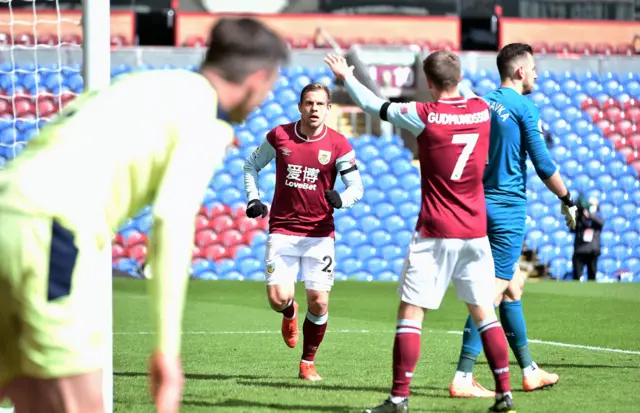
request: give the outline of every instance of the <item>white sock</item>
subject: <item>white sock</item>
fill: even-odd
[[[453,381],[457,383],[460,383],[471,384],[472,380],[472,374],[459,371],[456,371]]]
[[[506,392],[504,393],[496,393],[496,400],[499,400],[506,396],[508,396],[512,398],[513,399],[511,392]]]
[[[392,397],[391,395],[390,400],[393,404],[399,404],[407,400],[407,397],[393,396]]]
[[[522,369],[522,373],[524,377],[526,377],[534,373],[538,368],[537,364],[534,362],[532,362],[532,364]]]

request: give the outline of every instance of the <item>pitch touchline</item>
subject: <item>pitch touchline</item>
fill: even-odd
[[[594,351],[614,353],[634,355],[640,355],[640,351],[627,350],[594,346],[566,343],[533,339],[528,339],[530,343],[552,346],[587,350]],[[254,331],[192,331],[183,332],[184,335],[251,335],[274,334],[280,334],[280,331],[266,330],[256,330]],[[365,330],[367,329],[357,330],[348,329],[346,330],[329,330],[330,334],[338,333],[341,334],[363,334],[378,333],[393,334],[392,330]],[[458,331],[423,330],[423,333],[441,334],[462,335],[462,332]],[[154,335],[154,332],[114,332],[114,335]]]

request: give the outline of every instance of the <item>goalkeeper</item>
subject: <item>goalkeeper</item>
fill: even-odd
[[[568,227],[572,229],[576,224],[576,206],[548,152],[537,107],[523,95],[531,93],[537,76],[532,48],[527,44],[516,43],[503,46],[497,57],[497,64],[502,83],[500,88],[483,97],[491,107],[492,113],[489,156],[483,178],[487,206],[488,234],[495,265],[496,283],[496,296],[495,305],[499,305],[501,322],[523,374],[523,387],[527,392],[555,385],[559,379],[557,374],[549,373],[539,368],[530,355],[521,300],[524,284],[518,265],[526,230],[525,226],[527,213],[526,176],[527,172],[526,159],[528,154],[538,175],[549,189],[559,198],[559,205]],[[480,336],[472,319],[468,318],[464,331],[462,348],[455,377],[450,385],[450,396],[455,397],[495,397],[495,393],[486,389],[472,378],[472,369],[482,348]],[[460,91],[466,97],[475,96],[468,88],[461,84]]]
[[[87,92],[76,99],[32,141],[22,154],[0,173],[0,354],[0,398],[9,397],[19,412],[76,413],[100,413],[104,411],[101,379],[104,360],[104,326],[97,322],[95,303],[102,293],[95,279],[97,266],[106,265],[102,251],[109,246],[114,231],[131,215],[150,202],[154,207],[154,221],[150,243],[150,262],[154,276],[149,282],[152,314],[157,340],[150,360],[151,388],[158,412],[171,413],[178,412],[184,380],[180,360],[181,322],[193,242],[195,216],[215,169],[222,165],[225,148],[233,142],[233,130],[229,122],[239,122],[263,101],[278,76],[278,67],[288,59],[288,47],[278,35],[254,19],[220,19],[212,29],[209,47],[199,73],[178,70],[135,73],[98,92]]]

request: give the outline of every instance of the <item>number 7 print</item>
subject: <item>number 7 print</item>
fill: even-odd
[[[451,176],[451,180],[457,181],[457,180],[461,179],[462,174],[471,154],[473,151],[480,134],[474,133],[472,134],[457,134],[453,135],[452,140],[452,144],[463,144],[465,145],[456,163],[455,167]]]

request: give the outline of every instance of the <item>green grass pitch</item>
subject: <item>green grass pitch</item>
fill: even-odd
[[[186,382],[182,412],[358,412],[367,407],[378,404],[388,396],[391,380],[391,356],[395,325],[395,313],[398,302],[395,283],[337,282],[330,299],[328,332],[316,358],[317,370],[326,380],[315,383],[302,382],[297,376],[302,338],[297,349],[287,349],[280,335],[280,316],[269,309],[263,284],[255,282],[191,281],[184,322],[183,353]],[[541,367],[560,374],[560,382],[552,390],[523,393],[521,373],[512,355],[512,383],[517,412],[640,412],[640,284],[590,284],[541,282],[527,284],[523,301],[533,357]],[[413,380],[410,407],[413,412],[486,412],[490,400],[461,400],[448,398],[448,386],[454,372],[461,343],[460,333],[465,320],[465,308],[450,289],[440,310],[427,315],[422,336],[422,355]],[[145,281],[117,278],[114,282],[114,345],[115,411],[125,413],[152,412],[146,377],[147,358],[153,342],[149,320]],[[481,357],[475,372],[479,381],[492,389],[493,384],[485,359]],[[297,298],[304,303],[303,286],[298,284]],[[301,303],[302,316],[306,307]]]

